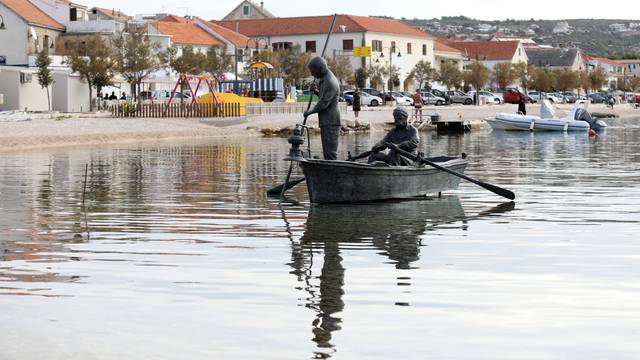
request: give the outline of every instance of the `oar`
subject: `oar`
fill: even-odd
[[[466,180],[471,182],[484,188],[496,194],[504,197],[511,200],[515,200],[515,195],[512,191],[490,184],[471,178],[465,175],[441,166],[428,160],[422,158],[420,159],[421,163],[429,165],[435,168]],[[414,161],[418,161],[418,157],[412,154],[401,149],[395,144],[389,142],[388,146],[399,154],[408,158]]]
[[[287,182],[270,189],[267,191],[267,195],[280,195],[283,191],[284,190],[285,192],[290,189],[297,185],[305,180],[304,176],[303,178],[298,179]]]
[[[347,161],[349,161],[353,162],[360,159],[364,158],[368,158],[372,153],[372,151],[366,151],[354,157],[352,157],[350,152],[349,151]]]

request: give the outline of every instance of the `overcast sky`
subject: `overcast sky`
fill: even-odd
[[[381,0],[315,0],[311,1],[299,0],[265,0],[264,7],[278,17],[328,15],[335,13],[357,15],[384,15],[399,18],[428,18],[463,15],[468,17],[487,20],[524,19],[604,18],[609,19],[640,19],[640,2],[636,0],[602,1],[532,0],[519,1],[515,0],[456,0],[452,1],[438,0],[401,0],[397,1]],[[189,1],[145,0],[87,0],[78,2],[87,5],[119,9],[131,16],[142,13],[147,14],[164,12],[180,15],[197,15],[206,19],[220,19],[240,3],[240,0],[193,0]],[[257,4],[260,0],[254,0]]]

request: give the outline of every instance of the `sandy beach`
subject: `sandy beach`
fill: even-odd
[[[81,115],[70,115],[71,117],[48,118],[41,116],[30,121],[10,122],[0,122],[0,151],[4,152],[38,148],[68,146],[86,146],[103,144],[132,143],[176,139],[215,137],[241,137],[262,136],[262,129],[278,129],[293,125],[302,121],[301,115],[270,115],[241,118],[215,119],[151,118],[133,118],[85,117]],[[423,111],[426,116],[436,112],[444,119],[455,119],[460,118],[470,121],[476,129],[487,126],[481,119],[492,116],[497,112],[516,112],[516,105],[498,105],[467,106],[457,105],[443,107],[427,106]],[[370,123],[373,131],[382,130],[385,122],[393,121],[390,106],[389,107],[365,108],[360,114],[361,123]],[[612,110],[600,104],[590,105],[590,111],[601,113],[613,113],[622,118],[640,117],[640,111],[627,104],[618,105]],[[556,106],[558,115],[562,115],[571,109],[570,104]],[[528,106],[529,113],[537,115],[540,107],[534,104]],[[350,110],[342,118],[348,122],[355,118]],[[317,126],[317,116],[309,118],[310,126]]]

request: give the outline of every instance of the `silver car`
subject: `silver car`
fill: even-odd
[[[451,91],[447,91],[447,95],[449,95],[452,103],[460,103],[465,105],[469,105],[473,104],[473,97],[463,92],[456,90],[449,90]]]
[[[421,94],[423,100],[423,104],[428,105],[445,105],[446,101],[444,98],[436,96],[430,92],[422,91]]]

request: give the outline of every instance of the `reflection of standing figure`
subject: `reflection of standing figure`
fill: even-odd
[[[319,98],[318,102],[314,108],[304,112],[305,120],[310,114],[318,113],[324,159],[329,160],[336,160],[338,146],[339,134],[341,126],[340,113],[338,107],[338,100],[340,87],[337,78],[328,68],[325,60],[320,57],[315,57],[309,62],[308,67],[312,75],[318,80]]]

